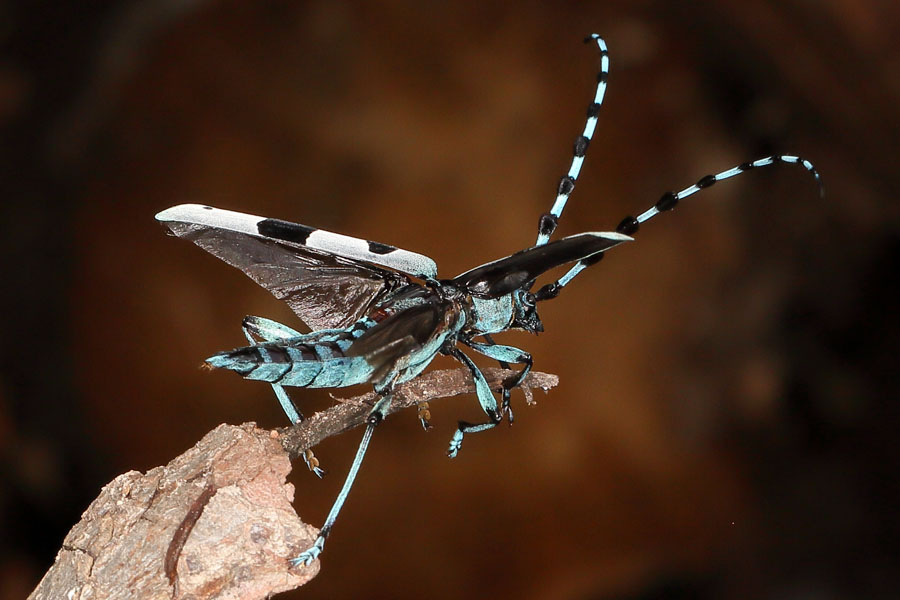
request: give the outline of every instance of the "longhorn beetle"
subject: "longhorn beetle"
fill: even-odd
[[[447,279],[438,279],[435,261],[419,254],[302,225],[198,205],[178,205],[155,215],[175,235],[189,240],[242,272],[283,301],[314,331],[304,334],[263,317],[245,317],[242,328],[250,345],[206,358],[208,365],[237,372],[245,378],[269,383],[292,424],[304,420],[283,387],[336,388],[369,382],[379,397],[367,417],[364,434],[344,483],[313,546],[292,560],[293,566],[309,564],[318,557],[351,488],[375,430],[387,414],[394,386],[418,376],[439,353],[452,356],[471,372],[479,403],[487,418],[483,423],[460,422],[449,443],[448,456],[456,457],[465,434],[492,429],[506,416],[511,424],[510,389],[519,385],[532,367],[532,355],[518,348],[495,343],[491,335],[515,329],[537,334],[544,330],[535,304],[555,298],[580,272],[599,261],[607,249],[632,240],[640,225],[701,190],[752,169],[780,163],[799,164],[814,176],[822,193],[820,175],[809,161],[793,155],[773,155],[704,177],[678,192],[667,192],[651,207],[636,217],[625,217],[614,232],[587,232],[550,242],[581,169],[607,85],[609,58],[605,41],[594,33],[584,41],[596,43],[601,56],[595,96],[588,109],[585,127],[574,143],[574,154],[568,173],[561,178],[551,210],[540,217],[536,245]],[[499,362],[506,369],[510,363],[522,365],[516,377],[504,384],[499,405],[478,366],[458,347],[462,345]],[[575,263],[562,277],[532,292],[536,279],[552,268]],[[323,473],[311,451],[303,454],[308,468],[321,477]],[[428,403],[420,404],[418,416],[424,428],[430,428]]]

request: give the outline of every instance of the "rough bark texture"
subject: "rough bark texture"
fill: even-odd
[[[337,404],[297,426],[279,431],[261,430],[251,422],[240,426],[219,425],[193,447],[166,465],[144,473],[126,472],[107,484],[66,537],[53,565],[29,598],[33,600],[139,598],[263,598],[304,585],[319,572],[318,560],[306,568],[291,568],[288,561],[313,543],[318,529],[302,522],[293,509],[294,486],[285,481],[291,469],[290,456],[364,422],[375,394],[366,394]],[[433,371],[398,388],[392,412],[418,403],[474,391],[467,370]],[[532,387],[546,390],[557,384],[557,376],[534,372],[521,385],[530,404]],[[484,373],[494,390],[513,372],[492,368]]]
[[[134,471],[119,476],[106,486],[66,537],[54,564],[32,595],[33,599],[120,598],[260,598],[301,585],[316,575],[318,564],[302,570],[289,570],[286,559],[313,542],[317,530],[301,522],[291,506],[295,489],[284,480],[292,467],[275,434],[248,424],[240,426],[221,425],[207,434],[199,443],[164,467],[157,467],[144,474]]]

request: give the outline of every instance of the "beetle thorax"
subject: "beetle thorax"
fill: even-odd
[[[483,334],[497,333],[506,330],[511,326],[514,316],[514,301],[511,293],[494,299],[481,299],[470,296],[467,327],[474,331],[476,335]]]

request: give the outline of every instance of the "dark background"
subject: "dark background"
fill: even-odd
[[[516,426],[469,437],[457,461],[443,456],[455,421],[479,416],[474,396],[434,404],[434,431],[424,435],[410,410],[382,426],[327,548],[321,574],[293,597],[488,598],[897,598],[898,510],[897,391],[900,150],[900,6],[874,0],[772,0],[509,3],[168,2],[13,2],[0,5],[0,98],[3,280],[0,373],[0,597],[26,596],[50,564],[66,532],[105,483],[121,472],[164,464],[220,422],[285,424],[269,386],[197,369],[204,356],[243,344],[239,320],[248,313],[298,325],[290,311],[240,274],[191,245],[165,236],[152,215],[171,205],[191,201],[296,221],[432,255],[446,277],[534,243],[538,216],[549,208],[593,90],[598,58],[580,39],[594,30],[608,39],[612,64],[608,94],[585,168],[560,227],[560,234],[606,229],[701,176],[779,150],[813,159],[829,188],[823,201],[802,168],[779,166],[723,183],[646,225],[637,237],[541,308],[547,333],[504,337],[534,353],[537,369],[560,374],[562,384],[535,407],[518,406]],[[356,431],[316,448],[332,475],[321,483],[299,468],[296,507],[305,520],[321,525],[360,438]],[[331,403],[325,392],[292,391],[307,413]]]

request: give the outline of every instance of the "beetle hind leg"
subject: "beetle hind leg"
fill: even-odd
[[[289,339],[301,336],[302,334],[286,326],[266,318],[251,316],[246,316],[242,323],[242,328],[246,337],[251,344],[256,345],[259,341],[270,342]],[[298,410],[282,385],[273,382],[272,388],[283,410],[293,425],[304,421],[302,413]],[[319,462],[311,450],[307,449],[302,455],[306,468],[320,478],[324,477],[326,470],[319,466]]]
[[[375,429],[386,417],[392,400],[392,386],[390,385],[383,391],[378,391],[381,397],[370,412],[366,420],[366,428],[355,457],[341,489],[315,541],[312,546],[290,561],[293,566],[309,566],[323,551],[325,542],[351,489],[363,460]]]

